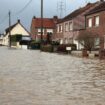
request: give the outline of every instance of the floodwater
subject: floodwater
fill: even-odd
[[[87,59],[85,58],[78,58],[67,55],[62,55],[50,53],[46,53],[38,51],[28,50],[21,50],[9,49],[1,46],[0,51],[0,101],[0,105],[105,105],[105,61]]]

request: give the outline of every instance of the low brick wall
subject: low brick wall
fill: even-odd
[[[88,52],[89,58],[92,58],[100,56],[99,55],[99,51],[91,51],[91,53]],[[72,50],[71,55],[75,56],[82,57],[82,51],[73,51]]]
[[[71,55],[75,56],[82,57],[82,51],[73,51],[72,50]]]
[[[99,55],[100,59],[105,59],[105,48],[104,50],[100,50],[100,55],[99,53],[100,57]]]

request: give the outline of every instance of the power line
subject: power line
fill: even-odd
[[[33,0],[29,0],[29,1],[22,9],[17,12],[11,15],[13,16],[17,15],[21,13],[29,6],[32,1]],[[1,19],[0,24],[0,25],[4,24],[5,21],[9,18],[7,13],[4,17],[4,18]]]
[[[21,13],[29,6],[32,1],[33,0],[30,0],[22,9],[12,15],[12,16],[17,15]],[[0,25],[2,25],[8,18],[8,14],[6,14],[4,18],[0,21]]]
[[[29,1],[22,9],[12,15],[17,15],[21,13],[29,6],[32,1],[33,0],[29,0]]]
[[[29,6],[32,1],[33,0],[30,0],[22,9],[17,12],[11,15],[13,16],[17,15],[21,13]],[[6,14],[6,16],[0,21],[0,25],[2,25],[8,18],[8,14]]]
[[[6,15],[5,16],[0,22],[0,26],[1,25],[5,22],[8,17],[8,14]]]

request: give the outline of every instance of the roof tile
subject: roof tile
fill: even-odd
[[[43,27],[46,28],[54,28],[55,27],[55,23],[53,19],[49,18],[43,18]],[[41,27],[41,18],[33,18],[32,23],[34,26],[34,27],[39,28]]]

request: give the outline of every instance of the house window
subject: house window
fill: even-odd
[[[99,47],[100,43],[100,38],[95,38],[95,44],[94,42],[95,47]]]
[[[60,44],[63,44],[63,39],[60,39]]]
[[[62,25],[58,25],[57,28],[57,32],[59,32],[57,33],[62,32]]]
[[[95,26],[99,26],[99,16],[96,16],[95,19]]]
[[[57,31],[59,34],[59,24],[57,27]]]
[[[88,21],[88,27],[92,27],[92,18],[89,18]]]
[[[71,21],[69,24],[69,29],[70,31],[73,30],[73,25]]]
[[[53,33],[53,29],[47,29],[47,33]]]
[[[62,25],[59,25],[59,31],[62,32]]]
[[[65,32],[69,31],[68,23],[65,23]]]
[[[38,31],[38,35],[41,35],[41,29],[39,27]],[[43,30],[43,35],[44,33],[44,28]]]

